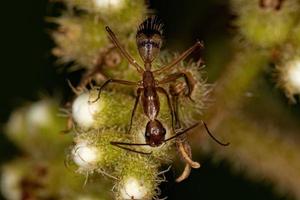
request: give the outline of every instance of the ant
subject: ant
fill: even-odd
[[[173,82],[180,78],[183,78],[188,88],[187,97],[191,98],[191,93],[194,87],[188,75],[184,72],[177,72],[169,75],[165,78],[161,80],[155,79],[155,76],[173,69],[176,65],[187,57],[198,48],[203,48],[203,45],[199,40],[192,46],[168,64],[156,70],[152,70],[152,63],[159,54],[162,44],[163,25],[159,19],[155,16],[153,16],[146,19],[143,23],[139,25],[136,36],[136,40],[139,53],[144,63],[144,68],[140,66],[122,46],[113,32],[107,25],[105,30],[108,32],[110,39],[123,56],[127,59],[130,64],[136,68],[137,72],[141,74],[142,80],[137,82],[115,79],[109,79],[97,90],[99,90],[97,98],[92,103],[100,99],[101,92],[109,83],[114,83],[132,86],[137,86],[137,94],[131,116],[128,132],[131,130],[133,119],[138,104],[141,97],[141,101],[144,113],[147,117],[149,121],[148,122],[145,129],[145,139],[146,143],[129,143],[112,141],[111,144],[120,148],[143,154],[151,154],[151,152],[149,153],[137,151],[124,146],[146,146],[157,147],[180,136],[199,125],[199,123],[196,123],[188,128],[178,132],[173,136],[165,140],[166,130],[161,122],[157,119],[160,109],[160,103],[158,93],[160,93],[166,96],[172,120],[172,128],[174,132],[174,110],[168,93],[162,86],[162,85]],[[209,135],[220,144],[227,146],[228,143],[224,144],[220,142],[212,136],[203,120],[202,122]]]

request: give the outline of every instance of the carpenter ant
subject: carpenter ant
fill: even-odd
[[[138,28],[136,38],[137,45],[139,53],[144,63],[144,68],[140,66],[122,46],[111,29],[106,25],[106,30],[114,45],[119,49],[121,54],[127,59],[129,63],[135,67],[138,72],[142,75],[142,80],[137,82],[127,81],[128,80],[109,79],[98,89],[99,91],[97,98],[91,102],[96,102],[100,97],[101,91],[110,83],[114,83],[126,85],[137,86],[137,94],[132,113],[128,132],[130,132],[136,109],[141,97],[141,101],[144,113],[148,118],[149,120],[146,126],[145,137],[147,143],[138,143],[110,142],[111,144],[124,149],[138,153],[147,154],[151,153],[140,152],[123,146],[143,146],[147,145],[153,147],[157,147],[168,141],[174,139],[199,125],[199,122],[186,129],[177,133],[173,136],[165,140],[166,130],[161,122],[157,119],[160,109],[160,103],[158,93],[160,93],[166,96],[171,115],[173,132],[175,132],[173,123],[174,113],[168,92],[161,86],[163,85],[172,82],[180,78],[184,78],[188,89],[186,96],[190,98],[194,86],[189,77],[185,72],[179,72],[168,75],[167,77],[161,80],[155,79],[155,75],[158,75],[164,72],[172,70],[179,62],[183,60],[198,48],[203,48],[203,44],[199,41],[176,58],[173,61],[157,70],[152,70],[152,63],[159,54],[162,44],[163,23],[156,17],[148,17]],[[204,122],[203,123],[209,135],[212,136]],[[219,143],[223,145],[229,145],[227,144]],[[217,141],[213,136],[212,138]]]

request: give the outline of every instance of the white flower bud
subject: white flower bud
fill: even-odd
[[[51,116],[51,103],[46,100],[42,100],[44,101],[41,101],[34,103],[29,107],[27,115],[26,114],[28,126],[31,128],[47,126],[52,119]]]
[[[23,114],[21,110],[17,110],[12,113],[6,126],[7,134],[10,136],[14,136],[14,137],[19,134],[23,132],[25,127],[24,124],[25,122]]]
[[[88,128],[92,127],[95,121],[94,115],[97,111],[98,110],[97,105],[97,103],[90,103],[89,100],[89,93],[84,93],[80,95],[74,100],[72,107],[72,113],[74,121],[81,127],[84,128]]]
[[[21,192],[20,183],[22,176],[22,171],[15,167],[10,166],[6,167],[2,170],[1,183],[1,191],[5,198],[10,200],[17,199],[21,199]]]
[[[98,8],[109,9],[115,9],[119,8],[124,4],[124,0],[94,0],[95,7],[96,5]]]
[[[290,85],[294,88],[295,92],[300,93],[300,60],[296,60],[292,62],[291,62],[288,67],[287,70],[287,76],[286,78]]]
[[[88,169],[93,169],[100,160],[102,156],[101,157],[101,152],[94,146],[90,144],[84,143],[86,142],[82,142],[75,145],[72,151],[72,154],[73,160],[80,168],[90,170]]]
[[[120,188],[121,196],[124,199],[145,199],[145,198],[149,191],[148,190],[146,186],[142,181],[137,179],[133,177],[128,177],[130,178],[125,179],[123,183],[121,190]]]

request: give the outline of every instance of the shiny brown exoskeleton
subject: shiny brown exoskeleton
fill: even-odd
[[[132,65],[133,65],[142,76],[142,80],[138,82],[133,82],[125,80],[109,79],[100,87],[97,99],[92,102],[96,102],[100,97],[100,94],[103,88],[107,86],[110,83],[115,83],[127,85],[138,86],[137,95],[131,117],[129,132],[131,128],[133,118],[141,96],[141,100],[144,113],[149,119],[145,129],[145,135],[146,143],[142,144],[117,142],[111,142],[111,144],[121,148],[140,153],[142,153],[123,146],[130,145],[135,145],[137,146],[148,145],[152,147],[156,147],[183,134],[198,125],[200,123],[197,123],[190,127],[182,131],[178,132],[173,136],[165,140],[166,130],[161,122],[157,119],[160,109],[160,103],[158,93],[161,93],[167,97],[169,107],[173,126],[174,111],[167,91],[161,86],[183,77],[188,87],[188,92],[186,96],[190,97],[192,91],[194,86],[188,75],[183,72],[179,72],[168,75],[167,77],[161,80],[156,80],[155,76],[167,71],[172,70],[178,63],[184,59],[199,47],[203,47],[202,43],[198,41],[190,48],[180,55],[169,64],[166,65],[157,70],[152,70],[152,63],[159,54],[162,44],[162,24],[157,17],[148,17],[138,28],[136,38],[138,50],[141,57],[144,63],[144,67],[141,67],[129,54],[121,45],[115,35],[109,27],[105,27],[114,45],[119,49],[121,53],[128,61]]]

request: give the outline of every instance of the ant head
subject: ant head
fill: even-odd
[[[138,46],[139,53],[142,58],[146,63],[150,63],[156,58],[160,51],[160,49],[162,45],[162,35],[163,31],[162,29],[163,25],[159,19],[155,16],[154,16],[147,18],[138,28],[136,36],[137,48]]]
[[[146,126],[145,136],[146,140],[146,143],[150,145],[152,147],[160,146],[164,141],[165,139],[166,130],[161,123],[157,120],[152,120],[154,121],[149,121]]]

